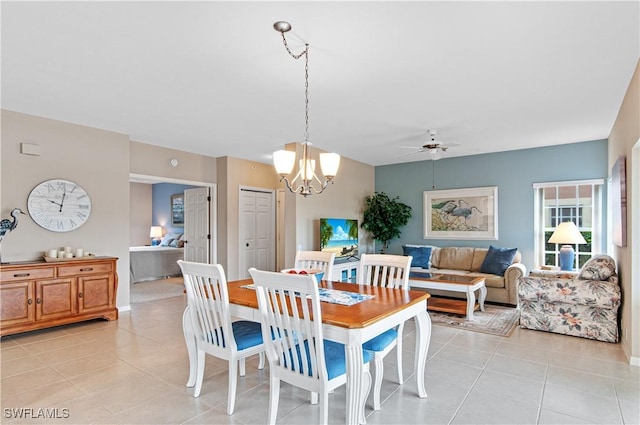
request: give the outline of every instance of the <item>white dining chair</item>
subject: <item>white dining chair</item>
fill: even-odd
[[[409,286],[409,275],[412,260],[411,256],[388,255],[382,254],[362,254],[358,274],[358,284],[408,290]],[[399,385],[403,385],[402,360],[402,335],[404,323],[395,328],[391,329],[364,343],[362,348],[372,353],[374,360],[375,377],[374,386],[374,410],[380,410],[381,405],[380,396],[383,374],[383,358],[396,346],[397,358],[397,373]]]
[[[197,355],[197,367],[195,382],[188,382],[187,387],[195,384],[194,397],[198,397],[201,393],[205,364],[205,353],[229,361],[227,414],[233,414],[236,394],[238,367],[240,376],[245,376],[245,358],[259,354],[259,370],[264,368],[264,353],[265,347],[262,337],[261,324],[257,322],[243,320],[232,322],[229,307],[229,301],[226,276],[221,265],[189,262],[177,260],[182,271],[187,295],[187,301],[194,329]]]
[[[267,358],[269,363],[270,387],[268,423],[273,425],[276,419],[281,380],[312,392],[312,403],[317,403],[319,394],[320,413],[319,422],[325,425],[328,421],[328,398],[329,392],[346,383],[346,361],[344,344],[323,339],[322,318],[317,281],[310,275],[296,275],[262,271],[253,268],[249,270],[256,288]],[[363,397],[367,396],[371,383],[371,378],[368,365],[372,355],[363,350],[363,372],[360,385],[364,385]],[[364,424],[364,398],[361,402],[362,409],[359,413],[360,421]]]
[[[324,273],[323,280],[332,281],[332,274],[335,257],[335,253],[320,251],[297,251],[295,258],[295,268],[302,268],[321,269]]]

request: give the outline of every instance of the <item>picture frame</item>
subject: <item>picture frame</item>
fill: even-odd
[[[626,156],[620,156],[613,165],[611,174],[612,216],[612,235],[613,242],[616,246],[623,247],[627,246],[627,230],[626,226],[627,222],[627,217],[626,180]]]
[[[173,227],[184,227],[184,194],[175,194],[171,196],[171,222]]]
[[[431,239],[494,240],[498,240],[498,189],[496,185],[492,187],[484,187],[457,189],[424,191],[424,203],[423,207],[424,219],[424,239]]]

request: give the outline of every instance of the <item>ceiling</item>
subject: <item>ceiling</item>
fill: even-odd
[[[294,29],[286,35],[292,51],[299,52],[309,42],[310,141],[317,147],[372,165],[379,165],[430,159],[428,153],[413,153],[427,141],[427,129],[438,129],[438,141],[460,144],[446,153],[450,156],[477,154],[602,139],[608,137],[640,55],[640,2],[614,2],[266,2],[2,2],[2,108],[127,134],[135,141],[216,157],[229,156],[270,163],[272,152],[304,135],[304,61],[290,58],[272,24],[280,19],[290,22]]]

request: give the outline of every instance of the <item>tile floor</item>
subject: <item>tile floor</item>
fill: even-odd
[[[247,377],[239,379],[236,412],[231,417],[225,414],[227,380],[226,363],[208,355],[202,395],[195,400],[185,385],[188,374],[186,350],[182,336],[181,317],[185,301],[183,296],[135,304],[115,322],[95,321],[1,338],[1,389],[2,423],[73,424],[261,424],[266,419],[268,400],[268,369],[257,371],[257,357],[247,363]],[[427,399],[417,398],[413,371],[414,325],[405,326],[405,386],[395,384],[393,355],[386,357],[382,410],[373,412],[370,396],[367,406],[367,423],[375,424],[640,424],[640,368],[628,366],[619,345],[527,330],[517,329],[509,339],[434,325],[426,370]],[[309,394],[283,383],[278,415],[278,424],[304,424],[317,422],[317,406],[309,404]],[[344,423],[344,386],[330,396],[330,423]],[[32,408],[31,415],[36,416],[46,409],[60,418],[15,418],[16,408]]]

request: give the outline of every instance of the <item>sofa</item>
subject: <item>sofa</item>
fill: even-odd
[[[485,248],[463,247],[441,247],[426,245],[404,245],[403,249],[404,255],[413,255],[411,271],[435,274],[447,274],[477,276],[484,277],[487,290],[486,301],[517,306],[517,280],[526,275],[526,268],[521,262],[521,255],[517,249],[505,249],[493,247]],[[447,291],[429,290],[430,295],[463,298],[465,294]],[[494,258],[497,251],[499,259],[497,268],[493,263],[487,267],[489,253],[489,259]]]
[[[588,260],[579,273],[555,272],[533,272],[527,277],[519,278],[518,293],[521,310],[520,327],[574,336],[615,343],[619,340],[618,323],[618,310],[621,303],[621,293],[616,272],[615,260],[606,255],[597,255]]]

